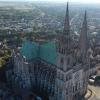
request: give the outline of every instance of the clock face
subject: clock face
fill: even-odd
[[[79,80],[80,76],[80,73],[78,71],[76,74],[75,72],[74,78],[75,80]]]

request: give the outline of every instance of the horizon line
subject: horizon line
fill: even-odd
[[[67,3],[68,2],[70,5],[70,3],[73,4],[71,3],[78,4],[90,4],[95,5],[95,4],[99,5],[100,3],[100,2],[90,2],[92,3],[88,2],[75,2],[69,1],[71,2],[68,1],[62,1],[64,2],[60,1],[44,1],[46,0],[43,1],[39,0],[41,1],[33,0],[35,1],[29,0],[25,0],[27,1],[23,0],[22,1],[20,0],[14,0],[16,1],[8,0],[9,1],[5,0],[0,0],[0,2],[34,2],[32,3],[37,2],[41,2],[46,3],[44,2],[48,3],[46,2],[51,3],[58,3],[56,4],[60,3],[58,4],[63,3]]]

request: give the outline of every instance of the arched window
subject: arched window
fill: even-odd
[[[64,59],[65,58],[61,57],[60,62],[60,68],[63,69]]]
[[[65,63],[64,62],[64,60],[62,56],[61,58],[61,64]]]
[[[59,79],[60,77],[60,73],[59,71],[57,76],[58,76]]]
[[[67,64],[70,65],[70,58],[67,59]]]
[[[68,89],[66,89],[66,93],[68,96]]]
[[[64,76],[61,72],[61,80],[65,79],[64,78]]]
[[[61,53],[63,54],[63,47]]]

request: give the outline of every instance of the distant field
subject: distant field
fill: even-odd
[[[5,9],[12,9],[10,8],[19,9],[34,9],[35,8],[33,3],[29,2],[0,2],[0,8]]]

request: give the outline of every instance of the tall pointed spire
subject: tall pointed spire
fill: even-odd
[[[88,47],[88,43],[89,45],[87,34],[87,12],[85,10],[84,20],[82,26],[80,37],[79,43],[80,45],[80,50],[83,62],[86,58]]]
[[[64,33],[65,35],[69,35],[70,34],[70,30],[69,19],[69,5],[67,1],[66,15],[65,16],[64,29]]]
[[[71,42],[70,30],[69,17],[69,6],[67,1],[66,13],[65,17],[64,26],[63,34],[61,34],[61,36],[59,38],[60,42],[59,42],[63,47],[64,49],[65,47],[66,52],[69,52],[71,47],[71,44],[72,40]]]

